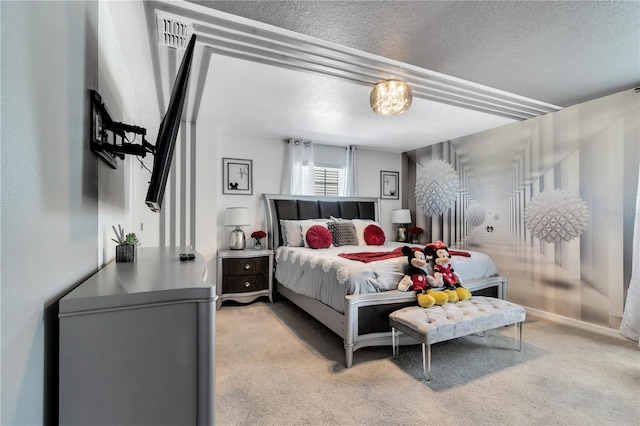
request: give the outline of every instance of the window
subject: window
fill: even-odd
[[[345,178],[345,172],[344,168],[321,167],[317,166],[314,169],[315,195],[338,196],[344,194]]]
[[[347,166],[346,157],[346,148],[339,146],[333,146],[318,144],[314,144],[314,187],[315,195],[338,196],[345,196],[347,175],[346,170]]]

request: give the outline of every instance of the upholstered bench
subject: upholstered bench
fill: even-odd
[[[509,325],[516,324],[516,350],[521,351],[522,324],[525,319],[526,313],[525,309],[518,305],[501,299],[479,296],[474,296],[469,300],[426,308],[415,306],[408,307],[392,312],[389,316],[390,325],[392,329],[392,337],[393,357],[397,357],[399,349],[397,331],[404,333],[422,344],[423,374],[428,381],[431,377],[431,344],[440,342]]]

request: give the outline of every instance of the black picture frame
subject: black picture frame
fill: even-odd
[[[399,172],[391,171],[380,171],[380,199],[399,199]]]
[[[247,159],[227,158],[223,158],[223,194],[242,195],[253,195],[253,173],[252,160]]]

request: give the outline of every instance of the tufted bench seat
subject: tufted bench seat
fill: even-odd
[[[392,338],[393,356],[397,358],[399,339],[395,332],[399,331],[422,343],[423,373],[426,379],[430,380],[431,366],[431,344],[440,342],[509,325],[516,324],[516,340],[517,350],[521,351],[522,323],[525,319],[526,313],[525,309],[520,306],[505,300],[480,296],[474,296],[469,300],[426,308],[415,306],[408,307],[392,312],[389,316],[390,325],[392,329]]]

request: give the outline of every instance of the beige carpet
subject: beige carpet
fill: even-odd
[[[259,301],[245,306],[225,305],[217,312],[216,359],[216,424],[221,425],[571,425],[640,425],[640,354],[636,343],[588,332],[529,316],[523,328],[523,348],[521,352],[514,351],[514,327],[488,332],[484,338],[474,335],[434,345],[432,349],[433,380],[422,381],[420,345],[402,346],[398,360],[391,359],[391,347],[364,348],[355,352],[353,368],[345,369],[342,340],[312,318],[287,301],[272,303]]]

